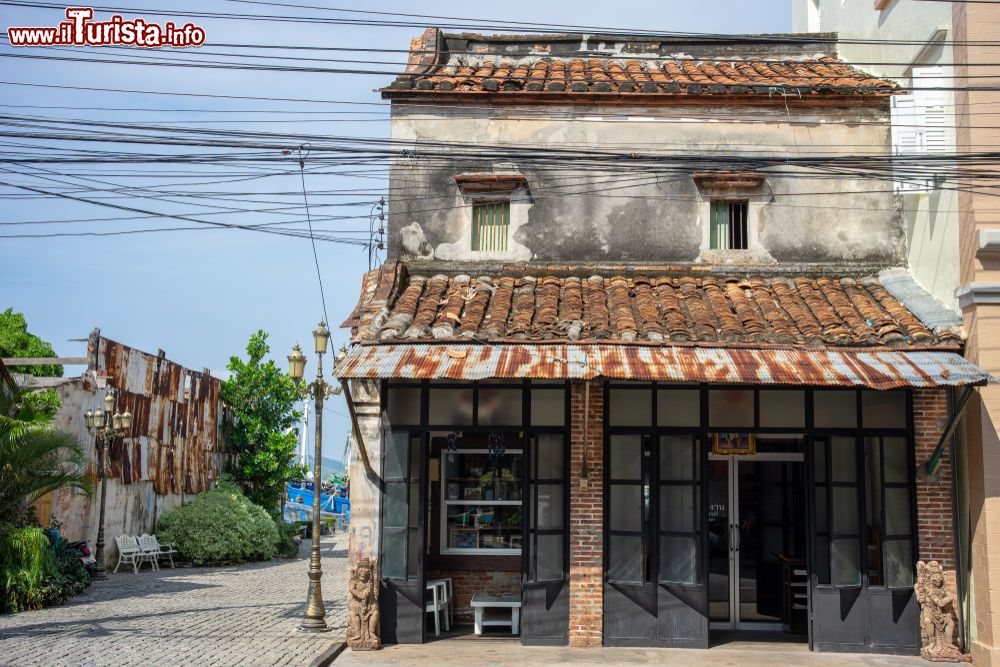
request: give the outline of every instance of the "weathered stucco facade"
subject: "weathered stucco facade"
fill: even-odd
[[[562,106],[551,116],[531,107],[410,105],[392,107],[392,140],[405,154],[393,161],[390,180],[389,257],[411,261],[594,262],[655,263],[701,266],[731,264],[794,270],[808,268],[869,273],[906,263],[905,226],[890,183],[864,178],[824,177],[805,168],[784,164],[763,170],[765,181],[748,192],[750,247],[745,255],[723,259],[707,250],[709,200],[733,194],[710,186],[700,186],[690,174],[705,169],[698,156],[767,154],[789,159],[816,154],[854,155],[861,147],[885,150],[888,145],[887,110],[875,108],[802,108],[789,101],[790,107],[738,109],[728,106]],[[478,253],[470,250],[471,206],[474,199],[462,192],[454,177],[482,173],[523,175],[526,183],[511,200],[511,244],[506,253]],[[621,171],[605,167],[581,169],[576,159],[540,164],[537,157],[490,159],[438,159],[422,156],[419,144],[446,141],[502,149],[516,146],[530,153],[532,147],[618,152],[626,162]],[[641,147],[644,165],[627,164],[627,147]]]

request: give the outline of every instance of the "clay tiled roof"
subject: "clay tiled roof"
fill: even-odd
[[[523,59],[513,62],[497,58],[490,59],[453,57],[445,64],[424,75],[399,77],[388,89],[445,92],[607,93],[691,95],[710,94],[775,94],[775,89],[794,88],[799,92],[826,94],[889,93],[897,88],[894,84],[871,76],[832,57],[792,61],[752,60],[713,61],[586,58],[561,59],[540,57]]]
[[[961,342],[952,330],[932,331],[873,278],[787,277],[740,278],[711,275],[654,276],[597,275],[586,277],[562,277],[540,273],[530,276],[409,275],[391,264],[365,282],[380,298],[363,299],[345,325],[355,329],[355,343],[378,343],[434,341],[601,341],[627,343],[709,344],[716,347],[758,345],[817,347],[887,347],[898,348],[955,347]]]
[[[493,36],[470,33],[446,34],[431,27],[412,41],[406,70],[382,93],[387,97],[432,94],[478,93],[483,95],[520,94],[524,100],[585,94],[637,96],[758,95],[765,97],[851,95],[883,96],[898,90],[895,84],[868,74],[839,60],[831,49],[835,34],[773,36],[769,44],[766,36],[735,36],[716,44],[634,36],[616,36],[607,43],[616,45],[613,53],[594,35],[545,35]]]

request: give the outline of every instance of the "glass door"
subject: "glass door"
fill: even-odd
[[[733,549],[735,542],[733,535],[733,523],[730,517],[730,512],[733,493],[730,471],[734,464],[731,457],[710,456],[708,467],[708,519],[709,585],[709,607],[711,627],[721,629],[731,628],[733,620],[732,607],[731,574],[734,558]]]
[[[525,465],[527,521],[522,522],[524,532],[522,604],[521,641],[525,645],[537,644],[564,645],[568,640],[569,604],[567,549],[568,503],[567,473],[568,449],[565,436],[561,433],[538,433],[531,437]]]
[[[718,629],[761,630],[792,630],[804,626],[807,600],[804,585],[796,586],[806,569],[805,506],[802,455],[781,453],[750,456],[711,456],[709,463],[708,515],[709,545],[709,594],[711,627]]]

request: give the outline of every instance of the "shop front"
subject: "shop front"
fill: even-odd
[[[379,606],[383,642],[419,643],[452,636],[448,629],[464,625],[532,644],[706,648],[736,634],[807,643],[812,650],[916,654],[921,646],[920,611],[914,588],[918,561],[936,561],[947,572],[958,600],[964,596],[950,442],[964,400],[991,377],[960,356],[961,340],[950,325],[928,326],[875,280],[773,277],[757,279],[678,276],[476,278],[411,275],[399,264],[368,275],[359,305],[348,321],[355,344],[336,370],[355,414],[351,559],[373,559],[380,574]]]
[[[921,537],[918,528],[920,444],[914,433],[914,415],[944,408],[947,390],[877,390],[823,387],[524,379],[465,382],[384,380],[380,385],[384,493],[381,509],[382,630],[384,642],[419,643],[442,637],[427,610],[428,581],[450,581],[453,624],[472,624],[471,600],[478,594],[514,596],[519,602],[519,638],[523,644],[568,644],[575,624],[598,624],[601,645],[706,648],[724,634],[769,632],[823,651],[861,651],[912,654],[919,650],[919,609],[913,590],[916,560],[934,556],[942,546],[938,530]],[[587,594],[587,576],[573,564],[599,562],[599,590]],[[493,630],[507,636],[510,625]]]

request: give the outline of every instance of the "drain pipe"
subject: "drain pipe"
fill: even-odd
[[[963,537],[960,527],[960,519],[958,487],[958,480],[959,468],[956,456],[958,435],[953,433],[949,443],[949,455],[952,467],[951,486],[953,501],[952,505],[953,539],[955,547],[957,604],[955,605],[958,617],[959,637],[959,645],[964,654],[968,649],[968,629],[966,624],[968,616],[965,607],[965,559],[963,553]],[[947,394],[949,413],[961,413],[961,408],[955,410],[954,390],[949,390]],[[967,401],[967,397],[971,392],[971,387],[967,387],[964,397]]]
[[[583,444],[580,479],[580,491],[586,491],[589,483],[589,460],[588,456],[589,444],[589,410],[590,380],[584,380],[585,387],[584,398],[585,403],[583,412],[584,412]]]

